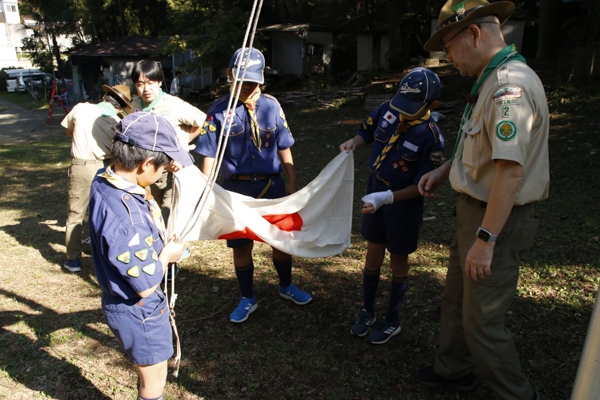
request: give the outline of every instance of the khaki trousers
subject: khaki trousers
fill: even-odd
[[[67,256],[68,260],[74,260],[81,257],[82,248],[81,244],[82,232],[82,223],[88,208],[91,184],[98,170],[110,164],[110,159],[106,160],[90,160],[73,158],[72,163],[68,171],[69,181],[68,204],[68,214],[66,224],[66,233],[65,240]]]
[[[518,353],[514,345],[510,332],[505,324],[506,315],[515,297],[519,274],[519,261],[522,253],[530,248],[539,223],[532,204],[514,207],[495,245],[491,269],[492,274],[477,282],[467,277],[464,271],[465,260],[468,252],[476,239],[476,230],[481,225],[486,209],[484,203],[463,194],[459,200],[456,208],[457,226],[456,241],[451,245],[448,270],[442,297],[439,347],[434,368],[435,373],[449,379],[456,379],[472,371],[476,365],[481,376],[496,394],[496,399],[531,400],[534,391],[526,376],[522,373]]]
[[[171,208],[172,208],[173,184],[173,173],[164,171],[160,178],[154,184],[150,185],[150,191],[155,200],[161,209],[161,213],[164,220],[165,226],[167,226]]]

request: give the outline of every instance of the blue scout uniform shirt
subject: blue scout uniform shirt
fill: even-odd
[[[277,100],[269,95],[261,94],[256,102],[255,111],[260,131],[261,145],[259,150],[252,141],[251,118],[245,104],[239,101],[228,121],[231,125],[230,134],[222,163],[221,172],[225,181],[235,174],[242,175],[276,175],[283,169],[276,151],[290,148],[295,142],[290,131],[283,111]],[[207,118],[200,132],[195,151],[200,154],[215,158],[221,126],[225,123],[225,115],[230,95],[216,101],[209,109]],[[223,133],[227,132],[228,127],[226,125]]]
[[[89,229],[96,275],[103,292],[128,300],[139,298],[138,293],[148,289],[160,283],[163,278],[163,266],[157,257],[165,245],[156,226],[147,202],[142,194],[133,194],[116,187],[101,176],[96,176],[91,187],[89,207]],[[132,187],[145,190],[131,183]],[[98,175],[106,171],[101,169]]]
[[[417,183],[423,175],[440,165],[442,153],[444,149],[444,138],[442,132],[430,117],[427,121],[413,126],[409,126],[408,130],[402,134],[389,152],[377,172],[380,178],[391,183],[397,189],[401,189]],[[389,100],[380,106],[367,118],[363,122],[357,133],[368,143],[374,143],[369,157],[369,167],[375,172],[374,164],[401,121],[399,112],[391,108]]]

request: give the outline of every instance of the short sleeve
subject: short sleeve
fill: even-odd
[[[277,148],[280,150],[286,149],[291,147],[295,142],[287,121],[285,114],[282,108],[277,101],[275,109],[277,113],[276,119],[277,121]]]
[[[434,169],[440,166],[445,145],[444,144],[444,137],[442,132],[434,122],[430,122],[424,133],[427,135],[427,139],[423,144],[423,151],[419,158],[418,169],[413,179],[413,184],[418,184],[422,176]]]
[[[374,133],[377,127],[378,122],[382,113],[388,107],[385,107],[387,103],[385,103],[380,106],[374,111],[362,122],[360,127],[357,132],[357,134],[364,139],[366,144],[373,142],[374,138]]]
[[[196,144],[195,152],[207,157],[215,157],[216,155],[217,140],[218,136],[217,135],[220,131],[220,124],[213,113],[209,112],[209,113],[202,125]]]
[[[75,114],[76,116],[78,110],[77,108],[77,104],[70,113],[68,113],[62,121],[61,124],[64,128],[70,130],[74,130],[74,126]]]
[[[155,286],[162,281],[163,273],[163,267],[158,257],[159,253],[156,249],[155,243],[162,239],[153,233],[147,224],[143,223],[138,223],[120,231],[117,234],[105,239],[110,240],[110,245],[108,251],[108,262],[114,266],[121,278],[131,286],[135,292],[139,293]]]
[[[179,123],[199,127],[203,126],[204,122],[206,118],[206,114],[197,108],[190,104],[184,101],[183,101],[181,107],[178,113],[179,115]]]
[[[532,94],[523,85],[509,84],[502,85],[494,91],[492,104],[486,113],[485,125],[492,148],[492,158],[515,161],[524,166],[533,127],[534,115],[536,115],[535,100]]]

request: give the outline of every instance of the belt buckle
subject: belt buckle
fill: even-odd
[[[256,174],[250,176],[250,181],[254,183],[258,182],[260,179],[258,175]]]

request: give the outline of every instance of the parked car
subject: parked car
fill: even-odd
[[[42,72],[37,69],[14,69],[10,70],[5,70],[6,76],[7,74],[6,81],[6,87],[8,92],[15,92],[17,88],[17,80],[19,76],[23,73],[30,74],[41,74]]]
[[[35,87],[42,90],[44,82],[46,82],[47,87],[51,87],[51,82],[53,81],[53,77],[51,74],[43,73],[21,73],[17,79],[17,84],[16,91],[22,93],[26,92],[29,86],[32,90],[34,86]]]

